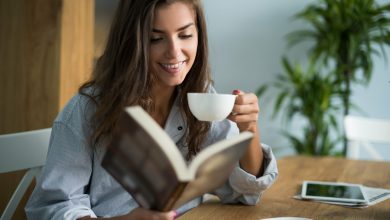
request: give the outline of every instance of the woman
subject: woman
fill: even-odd
[[[255,135],[246,153],[239,161],[239,166],[234,169],[227,183],[215,192],[224,203],[241,203],[253,205],[257,203],[263,191],[271,185],[277,176],[277,171],[275,159],[269,147],[260,144],[257,119],[259,111],[257,97],[253,94],[246,94],[238,90],[233,92],[237,97],[232,115],[224,121],[211,123],[198,121],[191,114],[188,107],[186,93],[191,92],[213,92],[208,63],[208,54],[205,19],[199,0],[122,0],[117,10],[104,53],[97,63],[92,79],[81,87],[78,94],[73,97],[54,122],[46,165],[34,191],[26,207],[27,216],[32,219],[89,219],[97,216],[118,219],[174,219],[175,211],[161,213],[139,208],[133,199],[100,165],[104,150],[111,137],[111,132],[120,118],[123,107],[131,105],[140,105],[160,124],[176,143],[182,152],[189,160],[206,145],[243,131],[253,131]],[[182,206],[182,210],[197,206],[203,201],[200,197]]]

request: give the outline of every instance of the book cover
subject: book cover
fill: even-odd
[[[238,135],[228,139],[220,141],[207,147],[197,154],[195,158],[188,165],[178,148],[166,132],[139,106],[127,107],[125,112],[114,132],[113,140],[109,145],[102,162],[102,166],[127,190],[138,203],[142,207],[149,209],[161,211],[166,211],[175,209],[187,202],[206,193],[211,192],[224,184],[227,180],[231,172],[237,164],[239,160],[246,150],[253,135],[251,132],[243,132]]]

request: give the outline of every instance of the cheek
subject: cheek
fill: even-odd
[[[151,62],[157,60],[159,56],[160,58],[161,54],[161,49],[158,49],[160,48],[153,46],[155,47],[152,47],[149,51],[149,56],[150,56],[149,58]]]
[[[195,55],[197,54],[198,44],[197,40],[196,42],[195,40],[190,46],[188,49],[189,53],[194,57],[191,58],[195,59]]]

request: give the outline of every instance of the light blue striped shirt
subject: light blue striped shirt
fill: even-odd
[[[77,94],[69,102],[55,120],[53,124],[46,164],[34,190],[25,208],[28,219],[74,219],[86,216],[111,217],[125,214],[138,206],[135,201],[101,166],[101,161],[104,154],[104,147],[98,146],[94,148],[90,146],[88,141],[91,131],[91,125],[89,119],[94,111],[93,103],[85,96]],[[234,169],[225,185],[214,192],[224,203],[241,203],[249,205],[253,205],[258,202],[262,194],[276,179],[278,172],[275,158],[269,146],[262,145],[265,159],[264,163],[265,167],[263,176],[257,178],[238,167]],[[178,103],[176,101],[172,108],[164,129],[179,147],[183,155],[187,155],[187,149],[183,145],[186,123],[180,112]],[[234,122],[227,120],[219,122],[213,122],[207,138],[203,146],[207,146],[212,143],[238,133],[238,129]],[[186,209],[197,206],[203,201],[200,196],[179,209]]]

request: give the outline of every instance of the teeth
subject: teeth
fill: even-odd
[[[173,69],[177,69],[181,67],[184,63],[184,61],[174,64],[162,64],[162,66],[164,66],[166,68]]]

